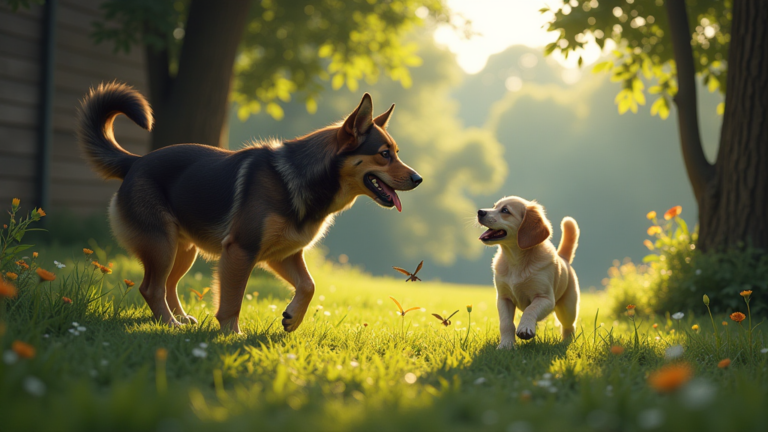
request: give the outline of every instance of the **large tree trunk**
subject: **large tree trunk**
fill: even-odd
[[[700,224],[699,247],[705,250],[725,248],[743,245],[750,245],[764,249],[768,248],[768,72],[768,2],[764,0],[735,0],[733,8],[733,18],[728,60],[728,71],[725,109],[715,176],[709,183],[706,194],[700,202]]]
[[[729,49],[727,87],[724,119],[716,165],[706,162],[701,144],[697,115],[695,80],[690,32],[684,0],[667,0],[666,4],[669,17],[671,35],[678,72],[679,92],[674,98],[677,105],[681,144],[686,168],[699,208],[700,227],[698,247],[703,250],[718,250],[749,245],[764,249],[768,248],[768,74],[764,73],[768,65],[768,33],[764,24],[768,21],[768,0],[734,0],[731,37]]]
[[[235,58],[248,16],[251,0],[230,0],[218,2],[203,0],[192,0],[176,76],[169,77],[167,51],[156,52],[147,47],[147,62],[151,102],[155,115],[155,127],[152,133],[152,149],[179,143],[201,143],[217,146],[226,145],[225,130],[231,84]]]

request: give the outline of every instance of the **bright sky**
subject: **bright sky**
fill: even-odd
[[[446,46],[456,55],[458,64],[468,73],[474,74],[482,70],[491,55],[498,53],[513,45],[524,45],[535,48],[541,48],[556,39],[556,34],[545,31],[545,25],[550,17],[539,12],[542,7],[549,6],[559,7],[563,0],[448,0],[449,7],[456,13],[471,21],[473,30],[480,34],[467,39],[448,25],[442,26],[436,30],[434,37],[437,42]],[[600,56],[600,49],[593,43],[583,55],[585,65],[592,63]],[[567,61],[553,54],[556,60],[564,66],[575,69],[578,56],[571,55]]]

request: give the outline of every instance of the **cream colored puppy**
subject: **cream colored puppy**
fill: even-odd
[[[497,291],[497,305],[500,321],[501,339],[499,349],[515,347],[515,336],[528,340],[535,336],[537,322],[547,317],[554,310],[560,325],[564,341],[572,335],[579,308],[579,286],[575,272],[571,266],[579,235],[578,225],[574,219],[566,216],[561,223],[563,233],[559,248],[556,250],[550,239],[552,231],[551,224],[545,215],[542,205],[517,197],[505,197],[497,202],[493,208],[478,210],[478,222],[488,228],[479,238],[485,245],[498,245],[498,251],[493,260],[494,280]],[[523,313],[516,330],[514,322],[516,308],[522,309]]]

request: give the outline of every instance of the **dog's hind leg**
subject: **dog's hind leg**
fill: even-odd
[[[178,326],[182,324],[175,319],[166,300],[166,282],[173,266],[176,250],[175,239],[165,238],[157,236],[150,238],[145,238],[139,242],[134,242],[134,249],[145,270],[145,274],[139,290],[152,311],[155,318],[161,320],[165,323],[174,326]]]
[[[285,331],[292,332],[296,330],[302,322],[315,291],[315,284],[306,266],[303,256],[303,249],[295,254],[286,258],[281,261],[271,261],[268,263],[271,269],[296,288],[294,297],[283,313],[283,317],[282,324]]]
[[[557,318],[561,325],[561,333],[564,341],[573,335],[574,327],[578,314],[579,302],[579,297],[578,283],[573,276],[568,284],[566,291],[558,301],[555,306],[555,313]]]
[[[246,285],[256,261],[256,254],[244,248],[228,236],[223,243],[222,254],[219,263],[218,275],[219,281],[219,306],[215,315],[223,332],[241,333],[239,325],[239,317]]]
[[[185,312],[179,300],[177,292],[177,285],[181,278],[187,273],[194,263],[198,255],[198,251],[195,245],[191,243],[179,242],[177,248],[174,263],[166,283],[166,301],[171,311],[176,316],[180,316],[179,320],[183,323],[188,323],[197,324],[197,319]]]

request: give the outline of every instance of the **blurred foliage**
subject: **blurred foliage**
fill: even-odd
[[[615,100],[620,114],[630,110],[636,114],[639,105],[646,105],[646,83],[651,85],[647,93],[658,96],[651,106],[650,113],[664,119],[669,116],[670,102],[677,92],[676,71],[664,0],[569,0],[557,9],[543,8],[541,12],[554,14],[547,30],[559,33],[558,39],[545,48],[545,53],[561,52],[566,58],[570,55],[579,55],[579,65],[582,64],[581,53],[587,43],[596,42],[602,50],[609,40],[614,41],[613,59],[596,64],[592,72],[610,72],[612,82],[621,82],[622,88]],[[687,5],[695,70],[709,90],[725,93],[727,49],[730,40],[732,0],[686,0]],[[721,115],[724,107],[722,103],[716,108]]]
[[[333,88],[338,89],[345,85],[356,92],[362,79],[371,84],[379,78],[383,69],[387,77],[407,88],[413,83],[408,68],[422,64],[415,43],[404,43],[404,35],[427,22],[448,22],[448,10],[443,0],[400,0],[381,2],[366,0],[326,0],[320,1],[298,0],[284,1],[262,0],[253,2],[234,68],[235,78],[231,97],[237,104],[238,117],[243,120],[263,109],[277,120],[284,117],[283,104],[290,101],[294,94],[301,92],[307,111],[314,113],[317,108],[317,98],[323,87],[322,81],[330,81]],[[103,22],[94,22],[93,37],[97,42],[112,41],[116,51],[129,51],[133,45],[142,44],[153,50],[168,49],[171,58],[170,71],[175,71],[184,34],[184,28],[190,0],[106,0],[102,6],[104,11]]]
[[[690,232],[685,221],[679,216],[672,216],[664,222],[657,219],[654,213],[653,224],[648,232],[655,241],[646,240],[645,244],[652,252],[643,259],[643,265],[636,265],[627,259],[622,265],[617,260],[608,272],[609,278],[604,279],[610,301],[610,312],[619,313],[629,304],[634,304],[645,314],[684,311],[693,311],[702,315],[705,309],[702,299],[705,294],[711,299],[710,309],[715,313],[739,311],[746,312],[744,300],[738,293],[747,290],[753,290],[752,298],[759,300],[752,304],[752,313],[763,314],[768,308],[768,257],[756,250],[747,246],[725,252],[701,253],[694,247],[698,236],[697,230]]]
[[[16,11],[21,8],[28,9],[34,4],[38,5],[43,4],[45,0],[7,0],[7,4],[8,4],[12,11]]]

